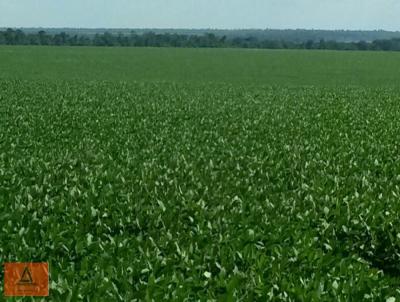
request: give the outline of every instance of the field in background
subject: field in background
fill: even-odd
[[[234,50],[2,47],[0,56],[0,261],[49,261],[51,277],[51,299],[63,301],[75,301],[89,296],[94,301],[170,300],[274,301],[381,301],[400,296],[400,149],[400,94],[397,89],[400,67],[399,53],[379,53]]]
[[[46,80],[90,80],[158,82],[213,83],[253,84],[295,86],[302,85],[325,86],[350,85],[373,87],[391,86],[395,87],[400,85],[400,53],[359,52],[308,51],[221,49],[126,48],[44,47],[18,47],[0,47],[0,78],[8,79],[12,78]]]

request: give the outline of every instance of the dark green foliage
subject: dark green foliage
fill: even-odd
[[[292,49],[316,49],[345,50],[400,51],[400,38],[395,35],[390,39],[376,39],[371,42],[341,39],[335,40],[316,39],[319,35],[319,33],[307,40],[301,37],[301,32],[296,33],[300,36],[296,39],[286,39],[284,34],[280,37],[266,39],[261,35],[235,35],[231,33],[228,37],[225,35],[217,35],[213,33],[205,32],[200,34],[156,33],[151,31],[138,34],[133,31],[128,34],[104,32],[93,35],[77,34],[69,34],[63,31],[62,32],[46,34],[43,30],[36,33],[29,32],[27,33],[21,30],[8,29],[4,31],[0,31],[0,45],[45,45],[68,46],[88,46],[159,47],[230,48]],[[325,36],[330,36],[325,33]]]
[[[388,89],[345,88],[293,88],[252,86],[147,83],[19,81],[0,80],[0,261],[49,261],[51,269],[51,299],[63,301],[88,298],[92,301],[175,300],[268,301],[382,301],[399,295],[400,224],[398,220],[400,185],[399,131],[400,127],[399,92]]]
[[[135,28],[133,29],[121,28],[46,28],[43,30],[52,35],[58,34],[64,32],[70,35],[87,36],[93,37],[97,34],[103,34],[106,32],[116,35],[122,34],[126,36],[133,32],[141,35],[150,32],[157,34],[185,35],[200,36],[207,33],[211,33],[218,37],[226,36],[229,40],[236,37],[243,38],[253,37],[259,40],[284,41],[298,43],[304,43],[310,40],[317,42],[323,39],[327,41],[348,42],[383,40],[396,38],[400,38],[400,31],[391,31],[377,30],[369,31],[365,30],[361,31],[347,30],[314,30],[298,29],[294,30],[290,29],[283,30],[275,29],[241,29],[237,30],[205,29],[157,29]],[[23,28],[22,30],[28,34],[37,34],[38,28]],[[0,28],[0,30],[6,30],[6,28]]]

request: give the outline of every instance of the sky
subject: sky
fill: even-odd
[[[301,28],[310,29],[333,29],[374,30],[379,29],[400,31],[400,0],[394,0],[0,0],[0,27],[59,27],[82,28],[214,28],[222,29],[264,28],[289,29]]]

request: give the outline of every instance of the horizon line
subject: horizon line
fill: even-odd
[[[0,26],[0,29],[58,29],[81,30],[195,30],[202,31],[206,30],[215,31],[273,31],[326,31],[330,32],[334,31],[355,32],[386,32],[399,33],[400,30],[373,29],[332,29],[310,28],[203,28],[169,27],[61,27],[57,26],[53,27],[33,26],[23,26],[19,27],[15,26]]]

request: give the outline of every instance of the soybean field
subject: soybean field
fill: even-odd
[[[50,301],[395,301],[400,298],[400,106],[400,53],[184,49],[28,47],[0,47],[0,262],[48,262],[50,266]]]

